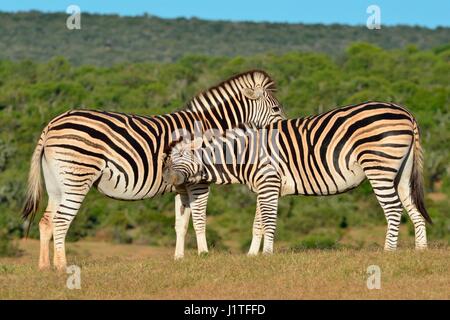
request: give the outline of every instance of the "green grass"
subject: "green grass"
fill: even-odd
[[[69,290],[66,285],[68,275],[51,270],[38,272],[37,266],[38,242],[33,240],[21,241],[20,246],[25,252],[21,257],[0,259],[0,299],[404,299],[450,299],[449,261],[450,255],[447,246],[434,247],[422,253],[403,248],[394,253],[386,253],[379,249],[360,249],[305,250],[300,252],[282,251],[271,256],[248,257],[242,254],[232,254],[221,251],[213,251],[206,257],[199,257],[191,250],[183,261],[172,260],[172,248],[155,248],[144,246],[86,242],[72,243],[68,245],[69,264],[75,264],[81,267],[81,290]],[[369,290],[366,285],[367,269],[371,265],[378,265],[381,269],[381,290]]]

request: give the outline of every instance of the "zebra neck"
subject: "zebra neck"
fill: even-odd
[[[243,140],[241,135],[241,139],[226,137],[217,138],[211,141],[209,146],[201,148],[196,155],[200,157],[202,165],[202,179],[209,183],[222,184],[247,183],[249,170],[251,171],[253,167],[259,165],[260,157],[256,138],[252,136],[247,136]]]
[[[206,105],[199,105],[191,102],[190,106],[184,111],[194,114],[197,119],[201,122],[203,127],[203,131],[213,129],[217,129],[222,132],[228,129],[231,129],[237,126],[241,123],[246,123],[248,119],[245,109],[240,106],[227,107],[225,104],[221,103],[214,106]]]

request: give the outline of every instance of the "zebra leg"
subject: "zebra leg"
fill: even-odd
[[[50,267],[49,252],[49,246],[52,235],[53,229],[52,222],[56,209],[55,203],[58,203],[59,201],[55,201],[53,198],[49,197],[49,201],[46,209],[43,216],[39,222],[40,240],[40,248],[39,265],[39,269],[46,269]]]
[[[379,199],[380,204],[384,211],[388,226],[387,225],[387,230],[384,248],[385,251],[394,251],[397,249],[399,229],[403,208],[397,194],[397,199],[392,201],[396,203],[386,205],[382,202],[384,201]]]
[[[399,227],[403,210],[403,207],[398,194],[394,186],[393,179],[385,178],[378,179],[378,176],[371,178],[369,174],[368,176],[378,201],[384,212],[387,222],[387,230],[384,248],[385,251],[392,251],[396,250],[398,241]]]
[[[190,201],[190,205],[193,222],[194,229],[196,233],[197,242],[198,250],[198,254],[207,253],[208,249],[206,238],[206,215],[207,203],[209,192],[209,186],[206,184],[200,184],[196,185],[188,186],[188,192]]]
[[[425,220],[416,207],[413,202],[409,191],[404,190],[403,188],[399,188],[399,194],[404,207],[406,210],[414,226],[415,232],[415,247],[417,250],[426,249],[427,246],[426,224]],[[409,185],[406,187],[409,189]]]
[[[65,270],[66,266],[65,239],[69,228],[72,221],[75,217],[87,192],[80,193],[80,191],[72,191],[64,193],[53,218],[53,222],[54,256],[53,262],[54,266],[57,270]]]
[[[52,220],[54,247],[54,255],[53,259],[54,267],[59,270],[65,270],[66,266],[65,239],[69,228],[72,221],[75,217],[86,195],[89,191],[94,181],[100,176],[101,172],[86,172],[84,168],[71,167],[72,173],[64,173],[60,172],[60,201],[56,205],[56,210]],[[60,169],[65,169],[61,165]],[[74,172],[79,172],[78,174]]]
[[[279,192],[276,192],[262,192],[258,194],[257,205],[260,210],[264,239],[263,250],[263,254],[273,254],[273,248],[274,236],[276,228],[277,213]]]
[[[248,255],[251,256],[257,255],[259,252],[260,247],[263,233],[262,226],[261,216],[260,211],[258,206],[257,205],[253,226],[253,235],[252,240],[249,251],[248,250]]]
[[[42,167],[45,183],[46,189],[48,196],[48,202],[47,207],[39,223],[40,241],[39,269],[45,269],[50,268],[49,247],[53,232],[53,219],[58,208],[61,198],[61,189],[59,184],[54,175],[47,162],[43,160],[42,162]]]
[[[398,193],[403,205],[409,216],[414,226],[415,232],[415,247],[417,250],[426,249],[427,247],[426,222],[424,218],[417,208],[413,201],[411,193],[410,181],[412,157],[410,157],[406,166],[403,174],[400,180],[398,187]]]
[[[175,213],[176,219],[175,223],[176,239],[176,246],[174,258],[176,259],[180,259],[184,257],[185,237],[188,228],[190,215],[189,200],[187,194],[177,194],[175,198]]]

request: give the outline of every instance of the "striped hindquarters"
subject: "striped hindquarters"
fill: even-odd
[[[349,106],[335,109],[320,115],[305,118],[281,121],[271,127],[280,131],[279,148],[285,164],[281,166],[284,174],[290,177],[290,183],[287,187],[287,193],[311,195],[328,195],[344,192],[357,186],[366,176],[381,183],[394,179],[402,169],[402,164],[413,144],[414,126],[414,119],[408,111],[401,107],[390,103],[369,102],[362,104]]]

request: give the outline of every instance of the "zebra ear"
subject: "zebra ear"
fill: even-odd
[[[243,95],[249,99],[254,100],[256,100],[262,97],[264,92],[264,89],[260,87],[255,87],[257,88],[244,88],[242,91]]]

